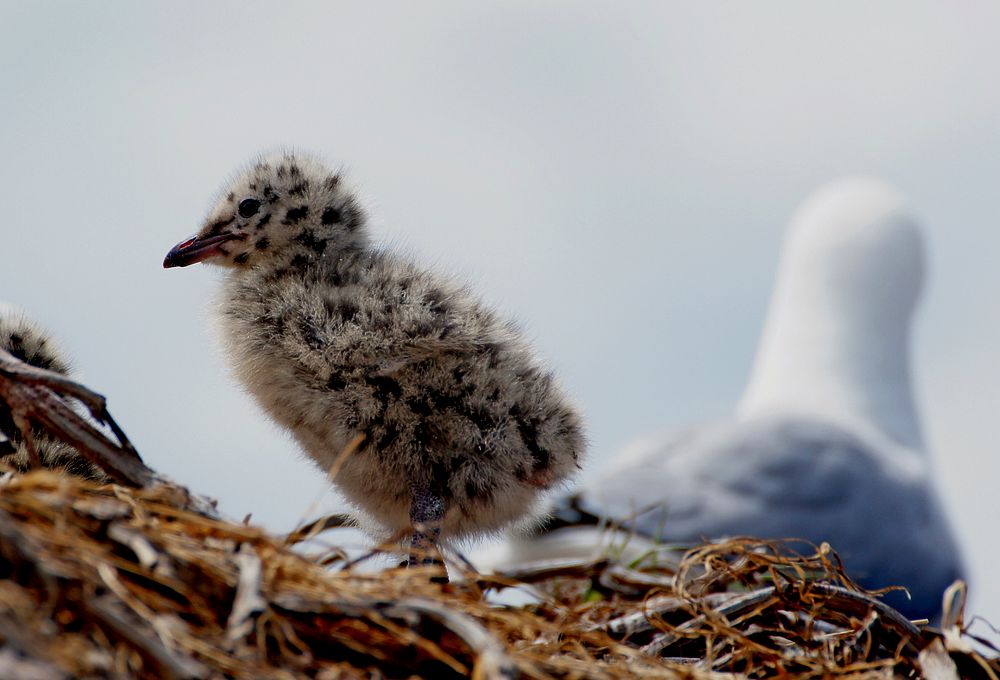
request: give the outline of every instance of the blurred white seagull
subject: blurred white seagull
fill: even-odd
[[[877,179],[856,177],[835,181],[808,198],[792,219],[752,377],[733,420],[687,430],[668,438],[652,437],[628,447],[612,460],[603,474],[557,510],[554,528],[602,517],[644,536],[670,543],[743,535],[765,538],[802,538],[816,543],[829,542],[843,558],[849,574],[866,587],[905,586],[913,599],[896,592],[887,601],[910,617],[932,617],[940,609],[943,590],[961,574],[960,558],[937,496],[911,387],[909,329],[925,271],[921,233],[898,193]],[[594,530],[568,527],[513,546],[506,559],[575,554],[598,543]]]

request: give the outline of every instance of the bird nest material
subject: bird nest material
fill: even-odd
[[[963,628],[959,603],[948,612],[944,631],[915,625],[853,584],[827,548],[806,556],[785,555],[772,544],[740,539],[694,548],[672,567],[648,559],[627,566],[610,559],[583,564],[537,565],[493,577],[470,573],[450,583],[434,582],[434,569],[393,569],[368,574],[347,567],[339,550],[311,557],[294,550],[290,540],[244,524],[228,522],[189,508],[190,494],[168,482],[145,490],[105,485],[45,471],[7,477],[0,498],[0,676],[10,678],[119,677],[170,678],[300,678],[404,677],[551,678],[707,677],[729,672],[750,677],[978,676],[997,678],[1000,664],[976,652]],[[543,595],[539,604],[519,608],[491,604],[487,591],[526,583]]]
[[[510,678],[909,677],[1000,677],[1000,664],[988,642],[972,636],[963,620],[965,588],[960,583],[947,593],[941,628],[915,624],[854,584],[827,545],[800,556],[779,545],[744,538],[699,546],[672,560],[658,550],[628,564],[610,557],[594,562],[526,565],[495,576],[457,569],[452,582],[444,582],[438,567],[360,572],[339,548],[308,555],[295,544],[334,522],[323,520],[285,537],[220,518],[212,503],[148,469],[108,413],[102,397],[48,372],[27,368],[0,350],[0,396],[27,441],[37,429],[68,442],[116,483],[105,483],[41,469],[0,476],[0,677],[19,680],[80,677],[161,678]],[[499,605],[489,594],[514,586],[531,587],[537,603],[519,607]],[[67,405],[76,401],[107,426],[108,435]]]

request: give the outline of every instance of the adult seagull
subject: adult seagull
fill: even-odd
[[[764,332],[746,391],[732,420],[639,441],[615,456],[604,473],[565,504],[553,526],[604,517],[647,538],[683,543],[743,534],[770,539],[797,538],[830,543],[843,558],[848,573],[866,587],[905,586],[911,595],[891,594],[888,602],[910,617],[932,617],[940,610],[942,593],[962,573],[959,554],[938,498],[911,386],[910,327],[925,273],[922,233],[897,192],[875,178],[845,178],[825,186],[802,203],[790,225]],[[512,559],[564,554],[597,544],[596,528],[568,527],[514,546]]]

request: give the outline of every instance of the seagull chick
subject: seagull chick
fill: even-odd
[[[58,349],[51,335],[17,309],[0,303],[0,348],[21,362],[65,376],[70,377],[70,364]],[[55,439],[39,426],[31,427],[31,439],[38,456],[39,461],[43,467],[65,471],[80,476],[100,481],[107,481],[107,476],[80,454],[74,447]],[[32,468],[32,455],[9,404],[0,398],[0,462],[24,473]]]
[[[580,416],[513,324],[499,317],[464,287],[371,244],[365,211],[342,175],[299,153],[282,153],[257,161],[227,187],[198,234],[171,249],[163,267],[185,266],[204,261],[227,268],[218,311],[222,339],[237,377],[275,421],[288,428],[310,457],[327,472],[372,532],[402,538],[412,529],[411,552],[430,549],[439,542],[498,530],[530,520],[545,491],[562,484],[578,469],[585,443]]]

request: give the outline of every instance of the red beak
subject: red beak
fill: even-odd
[[[174,246],[167,254],[163,263],[164,268],[182,267],[197,263],[212,257],[226,254],[220,247],[224,243],[234,240],[243,240],[244,236],[232,233],[225,233],[206,237],[192,237]]]

